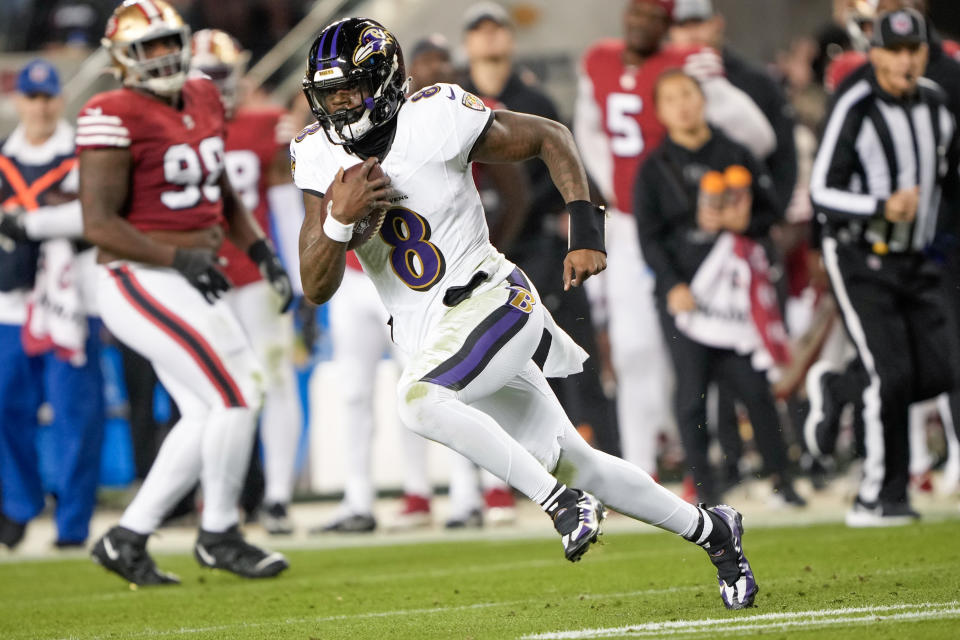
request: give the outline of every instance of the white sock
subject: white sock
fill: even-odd
[[[364,515],[371,514],[373,510],[374,492],[371,475],[371,457],[375,424],[372,390],[361,384],[355,384],[353,389],[344,390],[343,397],[345,413],[344,425],[347,430],[344,437],[346,467],[343,506],[350,515]],[[355,371],[342,360],[337,362],[338,370],[344,374]],[[356,380],[364,378],[352,378]]]
[[[471,511],[482,508],[483,501],[478,480],[478,470],[475,464],[455,451],[450,451],[449,501],[449,511],[452,518],[465,518]]]
[[[265,395],[260,431],[264,455],[265,496],[264,501],[269,504],[276,503],[289,504],[292,498],[295,479],[296,461],[302,428],[302,416],[300,408],[300,401],[292,366],[288,363],[290,371],[274,380],[268,387]]]
[[[201,445],[204,427],[203,421],[196,418],[182,417],[166,437],[142,486],[121,517],[119,525],[141,534],[152,534],[167,514],[199,480],[201,469]]]
[[[201,447],[202,463],[201,477],[204,499],[204,506],[201,521],[202,530],[212,532],[223,532],[238,523],[238,499],[248,467],[256,429],[256,412],[248,408],[230,408],[212,410],[205,426]]]
[[[418,496],[429,499],[433,496],[433,489],[427,471],[427,452],[428,442],[421,436],[401,426],[403,430],[401,437],[404,456],[404,467],[403,490],[405,494]]]

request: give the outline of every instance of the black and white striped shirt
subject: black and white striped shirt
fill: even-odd
[[[944,186],[952,181],[949,191],[953,198],[957,181],[958,139],[956,122],[946,106],[943,93],[937,84],[925,78],[920,79],[917,92],[908,99],[895,99],[880,88],[871,69],[867,77],[851,85],[835,99],[812,170],[810,192],[817,216],[826,233],[864,241],[869,244],[883,241],[892,252],[922,251],[931,243],[937,230],[937,221]],[[920,185],[918,211],[912,223],[888,223],[884,217],[886,200],[897,190]]]

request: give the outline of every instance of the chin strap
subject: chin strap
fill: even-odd
[[[385,156],[391,145],[397,128],[397,118],[395,116],[383,124],[374,128],[362,138],[345,146],[348,151],[364,159],[371,157],[377,157],[381,159]]]

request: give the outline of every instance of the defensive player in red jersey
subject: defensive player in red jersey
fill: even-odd
[[[671,21],[674,0],[628,0],[624,14],[624,38],[600,40],[584,54],[580,69],[573,131],[587,169],[608,203],[607,238],[607,272],[586,282],[592,298],[607,304],[609,340],[618,389],[618,417],[624,458],[655,475],[657,433],[672,429],[673,413],[669,404],[672,373],[653,301],[653,276],[642,261],[633,213],[632,196],[634,177],[645,156],[660,144],[666,132],[654,113],[653,88],[662,71],[681,67],[700,81],[707,99],[707,118],[736,141],[750,148],[758,157],[766,157],[776,144],[772,127],[753,101],[724,78],[721,58],[710,48],[681,49],[665,47],[663,42]]]
[[[263,368],[265,392],[260,432],[264,456],[265,498],[260,518],[265,529],[272,534],[289,534],[293,532],[287,509],[292,497],[296,455],[302,427],[302,419],[293,364],[294,327],[292,317],[285,313],[291,299],[290,289],[275,290],[247,254],[226,238],[219,254],[226,275],[234,286],[226,298],[246,332]],[[240,82],[249,55],[234,38],[222,30],[206,29],[193,34],[191,67],[209,77],[219,88],[227,119],[224,162],[227,177],[243,203],[264,231],[269,232],[271,211],[276,212],[275,198],[285,186],[295,191],[290,178],[288,149],[290,141],[297,132],[285,110],[273,106],[243,107]],[[302,210],[297,193],[293,193],[294,207],[281,209],[285,214]],[[293,225],[298,227],[301,220],[298,215]]]
[[[158,570],[146,549],[147,539],[171,507],[199,480],[204,492],[204,509],[194,555],[203,566],[224,569],[249,578],[273,576],[289,566],[284,556],[246,544],[238,528],[237,499],[250,455],[262,393],[262,371],[240,323],[221,296],[230,285],[215,261],[227,221],[229,238],[246,252],[278,287],[290,284],[268,242],[233,190],[223,171],[224,113],[216,87],[207,79],[188,79],[190,32],[174,9],[161,0],[126,0],[109,18],[104,41],[122,77],[123,88],[94,96],[79,113],[77,135],[80,170],[80,193],[86,237],[99,248],[98,294],[104,323],[114,335],[149,360],[183,416],[165,440],[144,483],[118,523],[99,540],[92,551],[93,560],[132,583],[142,585],[178,583],[176,576]]]

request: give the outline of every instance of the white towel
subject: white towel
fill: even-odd
[[[88,327],[77,279],[76,257],[72,243],[65,239],[51,239],[41,243],[38,270],[33,291],[29,295],[27,305],[27,317],[22,333],[24,348],[28,354],[35,355],[52,350],[62,359],[70,361],[74,366],[83,366],[86,362],[85,345]]]
[[[733,350],[742,355],[751,355],[754,368],[758,370],[769,370],[773,364],[773,359],[765,347],[752,317],[750,292],[751,274],[750,265],[734,251],[736,237],[731,232],[724,232],[717,239],[712,250],[696,272],[690,286],[696,305],[696,310],[678,314],[675,319],[677,328],[696,342],[716,348]]]

